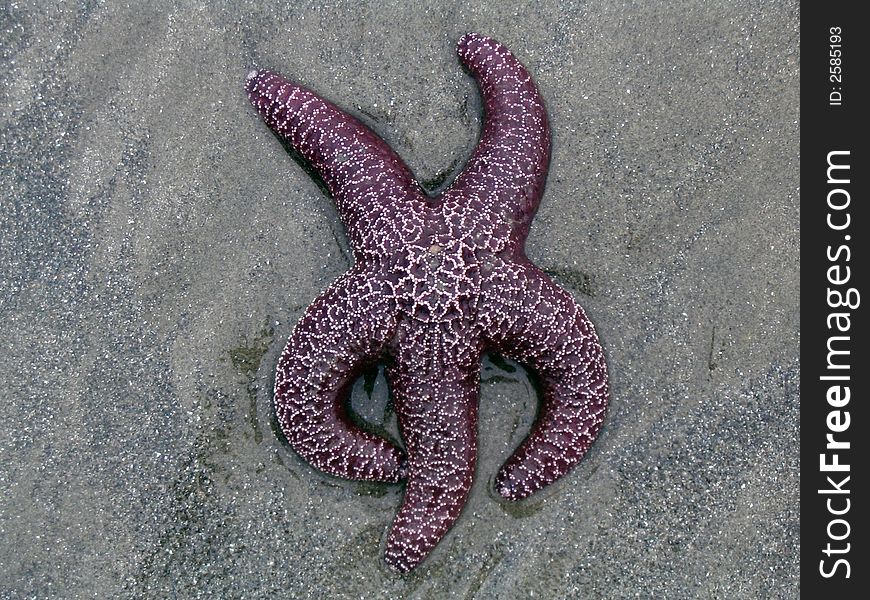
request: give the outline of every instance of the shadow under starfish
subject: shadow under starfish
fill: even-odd
[[[561,477],[580,461],[598,434],[609,397],[604,355],[593,327],[580,306],[524,255],[525,240],[544,188],[550,153],[550,136],[544,104],[528,72],[501,43],[471,32],[459,40],[457,54],[479,84],[485,107],[485,122],[479,143],[464,170],[447,190],[435,197],[427,196],[398,155],[363,124],[312,92],[264,69],[250,73],[245,84],[249,98],[268,126],[319,173],[335,202],[356,261],[351,269],[312,303],[296,326],[277,364],[274,407],[283,432],[293,449],[317,469],[347,479],[407,483],[404,499],[388,535],[385,560],[403,573],[418,565],[452,526],[469,496],[476,458],[481,353],[490,349],[526,365],[539,376],[543,393],[542,408],[530,434],[499,471],[494,484],[500,496],[521,499]],[[346,412],[345,401],[351,385],[366,366],[385,359],[406,454],[385,439],[357,427]]]

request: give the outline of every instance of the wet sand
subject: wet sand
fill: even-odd
[[[695,0],[661,6],[646,2],[534,3],[440,4],[425,11],[396,5],[250,2],[245,7],[147,2],[41,8],[7,5],[0,13],[0,265],[0,575],[1,598],[794,598],[798,596],[799,214],[799,8],[793,2],[735,2],[723,7]],[[552,164],[545,194],[528,242],[528,256],[572,292],[593,320],[607,352],[613,396],[602,434],[583,463],[567,478],[519,505],[499,502],[490,487],[498,467],[528,431],[538,400],[524,370],[488,359],[483,363],[478,478],[465,512],[431,557],[409,576],[393,574],[382,562],[384,534],[400,501],[401,487],[344,482],[316,472],[295,456],[276,432],[269,406],[277,354],[306,306],[350,265],[347,244],[330,200],[261,123],[242,92],[250,68],[269,67],[314,89],[359,117],[393,146],[430,190],[450,181],[474,147],[482,120],[479,93],[456,59],[454,44],[468,30],[499,38],[528,66],[547,103],[553,135]],[[367,420],[394,429],[381,375],[370,393],[358,383],[352,405]]]

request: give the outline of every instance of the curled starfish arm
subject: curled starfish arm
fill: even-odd
[[[267,70],[260,70],[249,73],[245,86],[249,99],[271,130],[290,145],[319,175],[334,198],[340,216],[346,228],[349,239],[354,247],[360,247],[364,230],[371,228],[376,215],[393,204],[421,198],[422,192],[410,171],[398,155],[381,139],[358,120],[308,89]]]
[[[378,360],[385,344],[395,330],[395,318],[376,281],[352,270],[322,294],[308,309],[295,328],[278,362],[275,389],[275,410],[281,429],[293,449],[314,467],[338,477],[357,480],[396,482],[403,478],[404,453],[385,439],[364,430],[351,421],[346,406],[349,390],[362,368]]]
[[[499,210],[507,208],[517,225],[527,227],[537,207],[543,192],[550,155],[550,135],[546,112],[542,99],[528,72],[506,47],[495,40],[470,32],[459,41],[457,50],[460,59],[476,79],[482,95],[485,111],[485,121],[479,142],[471,158],[450,190],[462,194],[476,194]]]
[[[492,294],[488,299],[491,308],[512,316],[492,326],[490,333],[493,346],[501,353],[531,368],[539,377],[543,393],[540,411],[530,434],[498,472],[495,482],[496,490],[507,499],[521,499],[563,476],[581,460],[595,439],[603,421],[608,400],[608,384],[604,355],[593,326],[580,306],[576,304],[570,294],[558,286],[534,266],[529,265],[510,287],[521,295],[509,293]]]
[[[394,393],[396,411],[408,454],[407,485],[403,501],[389,532],[385,553],[385,562],[402,572],[409,571],[426,558],[455,522],[467,500],[472,484],[477,452],[477,428],[479,389],[479,358],[476,352],[472,360],[457,359],[435,351],[434,357],[418,358],[412,362],[397,360],[388,373]]]

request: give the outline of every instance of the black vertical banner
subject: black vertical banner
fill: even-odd
[[[870,539],[866,527],[868,475],[867,465],[869,431],[867,411],[869,367],[865,304],[870,303],[870,292],[867,288],[867,237],[870,232],[870,216],[865,208],[870,170],[866,121],[870,104],[866,90],[870,61],[867,42],[870,28],[857,9],[862,3],[823,2],[802,4],[801,54],[801,383],[801,589],[807,596],[839,599],[866,598],[870,587],[870,561],[867,550]]]

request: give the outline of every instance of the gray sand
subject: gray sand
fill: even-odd
[[[799,8],[796,2],[608,2],[571,3],[440,3],[437,8],[259,0],[245,3],[89,2],[80,6],[5,4],[0,10],[0,390],[0,598],[793,598],[798,596],[798,269]],[[480,100],[453,52],[458,37],[471,29],[499,38],[530,68],[547,103],[553,131],[553,163],[527,254],[577,297],[596,324],[608,355],[613,400],[602,434],[586,460],[567,478],[519,505],[500,503],[491,492],[492,475],[528,430],[537,399],[524,372],[489,358],[484,362],[478,476],[467,510],[427,562],[409,576],[394,575],[382,563],[383,536],[400,501],[401,488],[340,481],[310,469],[276,435],[269,405],[276,356],[307,304],[349,266],[346,240],[330,201],[262,124],[241,91],[245,75],[254,66],[273,68],[315,89],[361,118],[390,143],[429,186],[452,176],[473,148],[480,126]],[[352,403],[370,421],[395,428],[381,377],[370,394],[358,383]]]

